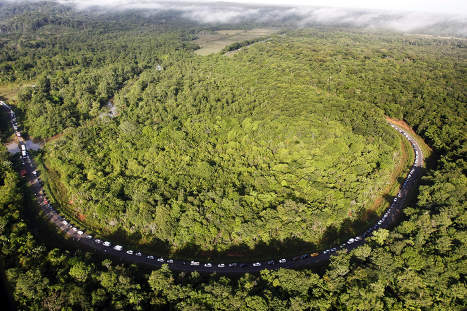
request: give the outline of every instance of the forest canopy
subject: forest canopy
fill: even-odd
[[[122,229],[131,233],[140,232],[149,239],[154,236],[178,249],[194,243],[204,250],[224,250],[234,245],[246,244],[253,249],[257,241],[267,244],[272,240],[300,239],[317,245],[329,225],[337,226],[351,215],[357,216],[384,187],[397,159],[399,141],[384,122],[381,111],[366,109],[357,102],[346,102],[323,93],[309,83],[310,68],[299,69],[299,64],[291,60],[287,62],[249,55],[228,60],[222,57],[189,59],[164,64],[164,71],[149,70],[119,92],[114,99],[119,116],[99,122],[89,122],[48,145],[46,152],[50,167],[59,173],[76,212],[86,215],[90,224],[112,230]]]

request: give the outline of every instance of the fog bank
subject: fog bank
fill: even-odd
[[[384,29],[404,32],[447,33],[463,36],[467,36],[467,15],[447,15],[419,12],[381,11],[361,9],[300,6],[283,5],[279,6],[253,5],[234,3],[205,1],[199,2],[171,1],[131,0],[55,0],[55,2],[66,5],[70,5],[79,10],[97,13],[121,12],[127,10],[143,11],[146,16],[163,12],[173,12],[189,20],[209,25],[222,24],[256,23],[269,24],[276,26],[291,26],[302,27],[320,25],[351,26],[372,29]],[[21,1],[11,0],[6,1],[10,3],[18,3]]]

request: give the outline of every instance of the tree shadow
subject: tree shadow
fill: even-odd
[[[170,245],[168,242],[158,239],[154,239],[150,242],[142,245],[138,242],[144,238],[140,232],[129,233],[120,227],[115,231],[109,234],[104,237],[110,241],[118,242],[126,247],[130,247],[142,251],[147,251],[148,253],[157,251],[157,255],[166,255],[169,253]]]
[[[329,248],[335,247],[347,242],[349,238],[360,235],[375,224],[380,218],[376,212],[372,210],[363,210],[353,219],[346,219],[338,225],[331,226],[327,228],[322,237],[317,243],[313,243],[297,238],[292,237],[282,240],[273,239],[267,242],[260,241],[253,247],[243,244],[235,245],[224,251],[207,251],[202,249],[197,245],[193,243],[188,244],[176,252],[171,252],[171,246],[168,242],[155,238],[150,243],[138,246],[138,242],[143,238],[139,232],[130,234],[121,228],[110,234],[104,237],[115,244],[120,244],[131,249],[140,251],[147,255],[160,256],[167,258],[179,259],[188,261],[193,260],[204,262],[220,262],[227,263],[236,262],[240,263],[245,262],[273,260],[277,260],[280,258],[286,258],[292,260],[298,260],[300,256],[306,254],[310,256]],[[402,213],[396,214],[391,223],[383,227],[387,228],[395,226],[403,215]],[[406,205],[416,197],[417,187],[412,185],[410,192],[412,197],[407,197]],[[384,195],[383,198],[385,202],[391,204],[396,196]],[[424,168],[416,168],[415,173],[419,180],[425,170]],[[327,264],[326,260],[314,265],[318,269]],[[118,262],[122,262],[123,258],[113,258]],[[63,241],[57,241],[57,245],[63,243]],[[67,244],[75,244],[69,240]],[[81,246],[75,245],[75,247],[84,248]],[[101,258],[106,258],[103,253]]]
[[[351,238],[361,235],[368,229],[375,225],[381,217],[373,210],[366,209],[359,212],[354,219],[345,219],[341,224],[330,226],[326,229],[322,237],[317,244],[297,238],[289,238],[282,240],[274,239],[268,242],[260,241],[252,248],[245,244],[236,245],[231,247],[225,251],[207,251],[200,249],[198,245],[191,244],[172,254],[176,258],[194,259],[204,261],[242,262],[242,261],[263,260],[283,258],[291,258],[305,254],[311,255],[347,242]],[[382,197],[385,205],[391,205],[396,196],[386,194]],[[398,217],[384,227],[386,228],[396,226],[400,217]],[[416,169],[417,176],[422,176],[425,169],[421,168]],[[412,194],[417,187],[412,186],[410,190]],[[410,198],[408,197],[404,205],[410,203]],[[403,183],[405,179],[401,178],[399,183]]]
[[[321,239],[316,243],[305,241],[303,239],[291,237],[283,240],[273,239],[267,242],[259,241],[252,247],[244,243],[233,246],[223,251],[215,251],[204,250],[198,245],[193,243],[189,243],[177,251],[173,251],[169,242],[155,238],[145,244],[137,243],[143,238],[139,232],[130,234],[120,228],[111,234],[105,237],[110,240],[126,246],[132,249],[141,251],[146,254],[168,258],[187,260],[193,260],[205,262],[244,262],[259,261],[283,258],[292,258],[306,254],[311,255],[347,242],[351,237],[355,237],[361,235],[369,228],[376,224],[381,217],[373,210],[366,210],[362,210],[352,219],[347,218],[338,225],[329,226],[325,231]],[[384,195],[383,200],[387,203],[391,204],[396,196]]]
[[[316,253],[345,243],[351,238],[361,235],[369,228],[376,224],[381,217],[375,210],[363,209],[352,218],[347,218],[338,225],[332,225],[327,228],[319,241],[315,243],[292,237],[282,240],[273,239],[267,242],[259,241],[252,247],[244,243],[233,246],[223,251],[212,251],[204,250],[197,244],[189,243],[177,251],[173,251],[169,242],[155,238],[143,245],[137,243],[143,238],[140,233],[129,234],[121,228],[106,237],[110,240],[147,254],[169,258],[187,260],[193,260],[205,262],[245,262],[271,260],[276,260],[280,258],[287,258],[292,259],[305,254],[312,256]],[[406,206],[416,199],[421,176],[426,173],[426,169],[416,167],[413,175],[418,177],[414,183],[409,183],[409,192],[403,205]],[[400,208],[396,208],[396,212],[391,217],[391,221],[386,223],[382,227],[391,228],[397,225],[403,216]],[[390,206],[396,196],[386,194],[382,196],[384,206]],[[406,180],[403,176],[396,179],[400,185]]]
[[[7,142],[7,140],[14,134],[13,129],[11,125],[10,124],[10,117],[8,112],[6,108],[2,107],[0,107],[0,139],[2,143]]]
[[[368,227],[377,222],[378,216],[374,211],[370,212],[366,211],[366,222],[358,217],[354,220],[348,219],[344,220],[339,226],[331,226],[327,228],[321,240],[317,243],[308,242],[301,239],[292,237],[282,240],[273,239],[267,242],[260,241],[252,247],[244,243],[233,246],[224,251],[211,251],[203,250],[200,246],[193,243],[189,243],[182,248],[174,252],[171,251],[169,243],[158,239],[154,239],[148,244],[138,246],[138,250],[156,256],[169,257],[175,259],[221,262],[234,262],[259,261],[282,258],[291,258],[305,254],[310,255],[346,242],[350,238],[362,234]],[[119,241],[122,245],[136,247],[134,243],[140,239],[141,235],[137,233],[128,235],[122,228],[110,235],[106,236],[110,241]],[[388,196],[387,200],[392,202],[392,197]]]

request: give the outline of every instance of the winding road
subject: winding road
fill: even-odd
[[[312,254],[308,253],[291,258],[277,258],[265,261],[256,262],[228,263],[216,263],[202,262],[195,260],[178,260],[160,257],[153,254],[143,254],[137,251],[132,251],[108,241],[102,241],[86,234],[84,229],[80,229],[74,226],[56,211],[48,201],[43,189],[42,184],[34,163],[27,152],[14,112],[9,105],[0,100],[0,106],[8,111],[12,125],[19,142],[20,150],[24,150],[21,156],[23,166],[20,173],[27,179],[39,205],[49,221],[57,226],[66,235],[76,240],[81,244],[96,251],[128,262],[148,265],[159,269],[163,264],[167,264],[171,270],[182,271],[196,271],[208,273],[216,272],[224,274],[233,273],[257,272],[263,269],[300,268],[316,265],[326,261],[339,250],[345,249],[350,250],[363,244],[367,238],[371,237],[375,231],[381,228],[387,228],[396,222],[399,214],[403,207],[410,191],[414,190],[421,175],[424,158],[420,147],[416,141],[408,132],[394,124],[390,123],[393,128],[399,132],[410,142],[415,154],[415,160],[410,171],[393,202],[376,224],[360,235],[350,239],[346,243]]]

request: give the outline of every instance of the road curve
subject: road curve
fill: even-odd
[[[0,107],[7,110],[10,116],[10,120],[20,145],[21,157],[23,166],[20,172],[27,180],[30,185],[38,203],[48,220],[55,225],[68,236],[74,239],[79,243],[100,253],[132,263],[144,264],[159,269],[163,264],[167,264],[170,269],[177,271],[196,271],[208,273],[216,272],[221,274],[255,272],[265,269],[275,270],[281,268],[301,268],[316,265],[326,261],[339,250],[345,249],[350,250],[365,243],[365,239],[371,237],[375,231],[381,228],[386,228],[395,223],[398,215],[402,209],[409,193],[416,188],[417,180],[421,177],[424,158],[420,147],[414,138],[402,128],[390,123],[393,128],[398,131],[410,142],[415,154],[415,160],[409,173],[393,202],[376,224],[360,235],[350,239],[345,243],[317,253],[308,253],[291,258],[283,258],[257,262],[239,263],[216,263],[202,262],[195,260],[178,260],[160,257],[153,254],[143,254],[137,251],[132,251],[108,241],[102,241],[86,234],[84,229],[80,229],[74,226],[62,216],[49,203],[42,187],[42,183],[35,170],[35,166],[27,151],[13,110],[5,103],[0,100]]]

